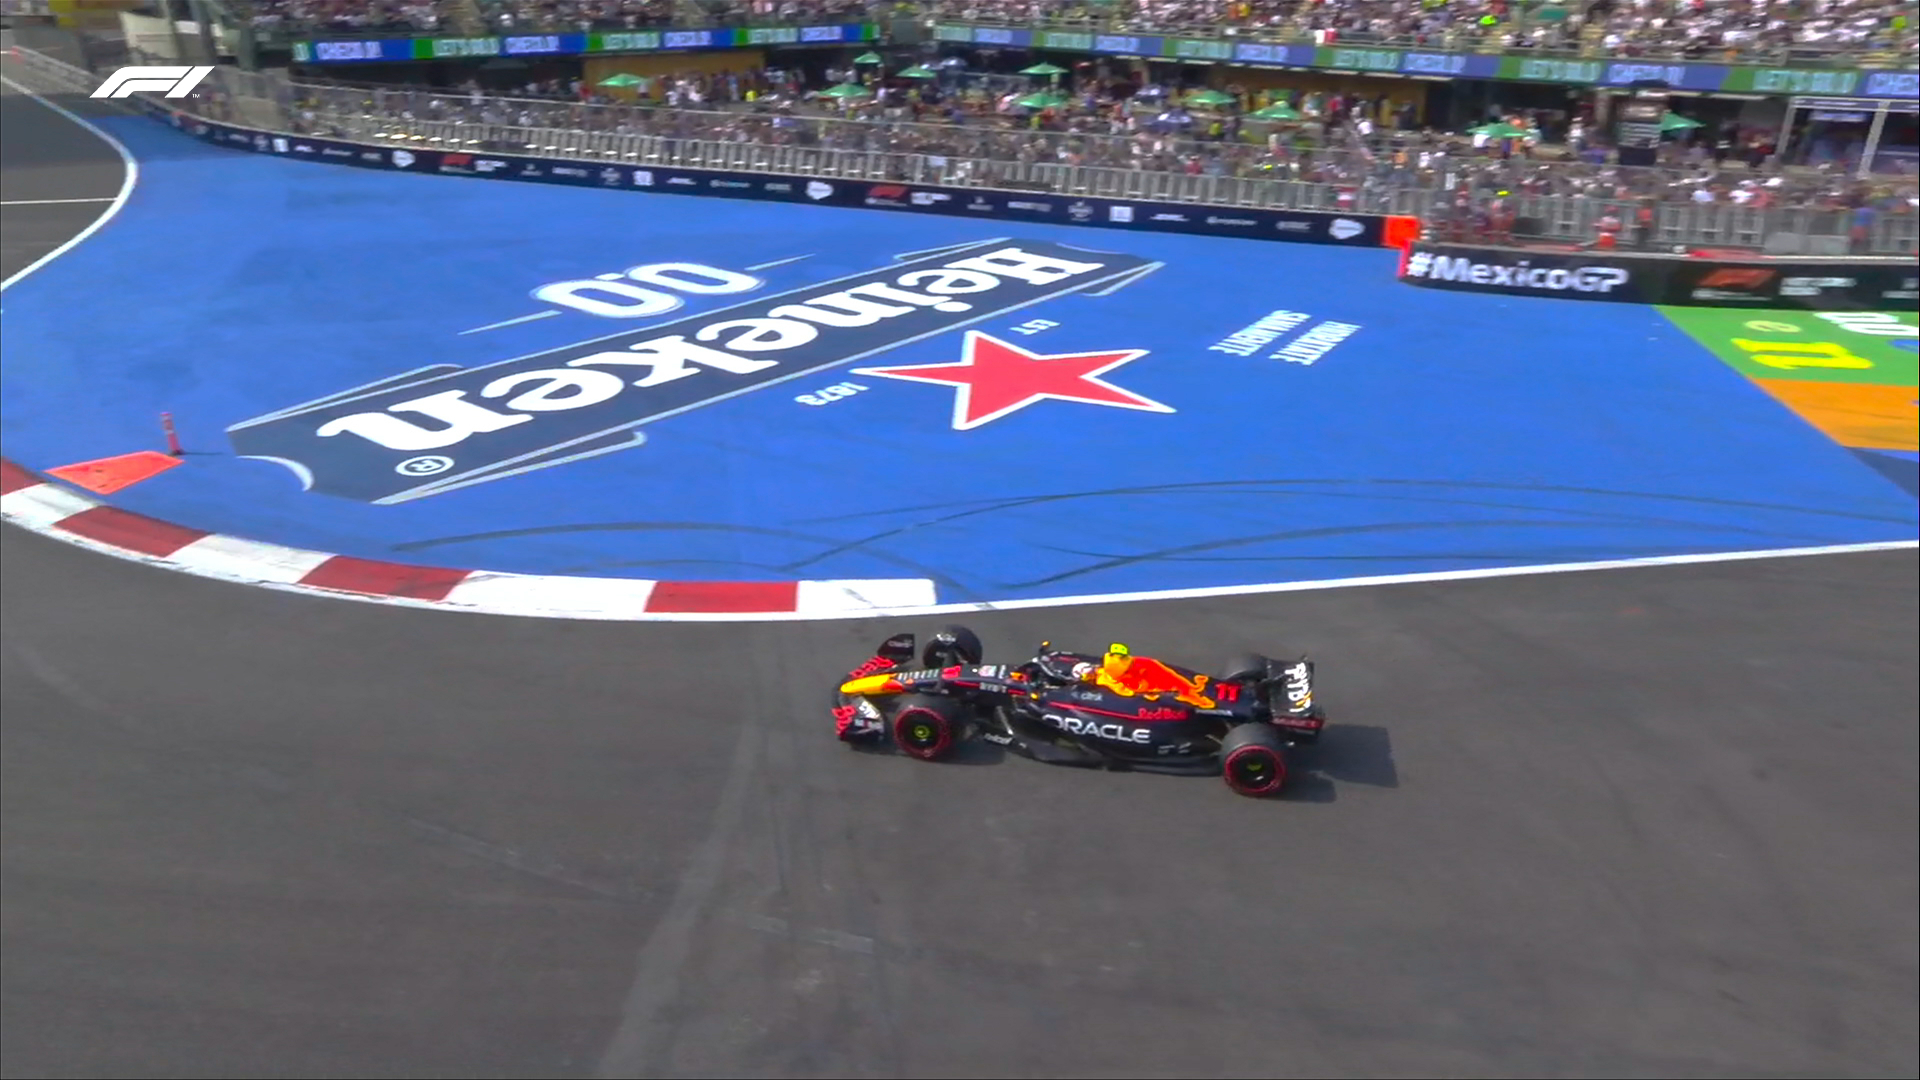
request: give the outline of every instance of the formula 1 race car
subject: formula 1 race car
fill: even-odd
[[[1189,774],[1220,774],[1233,792],[1254,797],[1276,795],[1286,784],[1289,747],[1316,742],[1327,721],[1313,691],[1314,664],[1304,656],[1285,663],[1250,654],[1227,665],[1217,677],[1132,654],[1124,645],[1112,644],[1104,655],[1062,652],[1043,641],[1030,661],[1014,665],[984,664],[979,638],[966,627],[948,626],[932,636],[919,651],[913,633],[888,637],[871,659],[847,673],[835,692],[833,711],[839,738],[852,744],[893,745],[911,757],[937,762],[971,736],[1046,763]]]

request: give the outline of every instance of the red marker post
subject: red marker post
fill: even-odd
[[[167,440],[169,455],[179,457],[184,455],[184,451],[176,431],[171,414],[164,411],[161,415],[162,426]]]

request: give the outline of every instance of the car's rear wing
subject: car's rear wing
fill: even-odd
[[[877,649],[873,657],[847,672],[843,681],[856,680],[897,669],[915,658],[916,636],[908,632],[887,638]]]
[[[917,639],[913,633],[903,633],[889,637],[876,650],[876,657],[889,660],[896,664],[903,664],[913,659],[916,651]]]
[[[1259,682],[1259,693],[1268,707],[1275,725],[1285,729],[1289,738],[1297,742],[1308,743],[1316,741],[1325,725],[1324,713],[1316,706],[1314,684],[1315,664],[1303,655],[1291,662],[1269,660],[1265,677]]]

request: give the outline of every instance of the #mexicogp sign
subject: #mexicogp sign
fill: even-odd
[[[1913,305],[1920,294],[1920,280],[1909,262],[1868,258],[1820,263],[1785,261],[1718,263],[1707,260],[1625,252],[1569,254],[1419,242],[1408,250],[1398,277],[1405,283],[1443,289],[1539,297],[1726,308],[1790,308],[1817,311],[1854,311]]]

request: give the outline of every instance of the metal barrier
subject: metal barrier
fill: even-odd
[[[1350,127],[1333,131],[1285,130],[1272,146],[1246,138],[1214,139],[1153,130],[1124,134],[1030,129],[1008,115],[975,116],[965,123],[925,123],[908,120],[908,110],[866,107],[858,117],[819,115],[802,110],[669,108],[639,103],[586,102],[559,97],[508,97],[403,85],[279,82],[279,93],[304,109],[323,114],[364,114],[474,123],[512,122],[520,126],[595,130],[981,158],[997,158],[1177,172],[1195,169],[1208,175],[1378,186],[1525,188],[1528,194],[1594,195],[1593,185],[1605,181],[1608,197],[1663,195],[1684,186],[1688,193],[1702,180],[1731,184],[1748,179],[1783,179],[1783,197],[1831,188],[1850,181],[1817,168],[1785,167],[1771,161],[1754,168],[1739,160],[1717,165],[1626,167],[1542,154],[1501,158],[1491,149],[1474,150],[1460,137],[1384,131],[1362,139]],[[1913,177],[1875,176],[1872,183],[1913,186]],[[1249,125],[1245,135],[1260,136],[1262,129]]]
[[[532,126],[576,127],[591,130],[643,130],[652,133],[724,138],[727,132],[744,132],[759,141],[877,150],[1076,161],[1083,164],[1126,166],[1140,158],[1143,139],[1154,157],[1168,163],[1197,156],[1229,169],[1251,164],[1266,149],[1243,141],[1222,141],[1174,135],[1129,136],[1092,132],[1035,131],[1019,127],[1006,117],[981,118],[969,124],[920,123],[872,114],[860,118],[739,110],[671,109],[633,104],[589,103],[563,99],[484,97],[477,101],[459,92],[416,88],[301,83],[296,90],[311,109],[330,113],[370,111],[385,114],[484,122],[503,113],[529,117]],[[1317,150],[1327,164],[1363,169],[1373,164],[1365,153],[1344,148]]]
[[[1689,195],[1703,182],[1779,181],[1775,194],[1792,203],[1849,185],[1854,180],[1819,169],[1732,160],[1719,164],[1624,166],[1554,156],[1551,151],[1502,158],[1492,149],[1474,150],[1461,137],[1385,132],[1362,139],[1349,128],[1315,135],[1298,130],[1282,133],[1273,146],[1244,139],[1213,139],[1150,131],[1125,134],[1027,129],[1003,116],[974,118],[966,123],[919,123],[901,118],[907,110],[867,109],[860,118],[814,115],[803,109],[679,109],[636,104],[588,103],[569,99],[497,97],[414,87],[301,83],[290,88],[307,109],[326,114],[368,114],[480,123],[511,122],[523,127],[560,127],[975,158],[990,158],[1169,172],[1196,170],[1207,175],[1382,187],[1521,189],[1527,194],[1620,197]],[[1869,183],[1912,190],[1912,177],[1875,176]]]
[[[9,48],[6,57],[19,65],[18,73],[25,77],[23,81],[35,89],[88,94],[99,84],[101,78],[82,69],[29,49],[14,46]]]
[[[1628,200],[1518,196],[1507,200],[1514,224],[1502,237],[1572,245],[1589,244],[1599,235],[1603,219],[1611,217],[1619,222],[1622,249],[1660,251],[1695,248],[1756,250],[1771,255],[1843,256],[1848,255],[1913,255],[1920,246],[1914,215],[1879,215],[1856,237],[1852,211],[1792,208],[1764,209],[1728,204],[1660,204],[1643,224],[1640,215],[1643,204]],[[1437,237],[1489,243],[1496,231],[1488,217],[1471,211],[1463,216],[1456,205],[1437,205],[1420,214]]]
[[[688,132],[545,126],[384,114],[363,89],[354,97],[309,95],[313,88],[223,67],[191,98],[165,104],[210,119],[291,134],[308,134],[390,145],[418,144],[598,161],[648,162],[668,166],[738,169],[852,180],[884,181],[1186,203],[1199,207],[1311,210],[1418,216],[1458,229],[1475,227],[1453,212],[1462,184],[1482,188],[1471,205],[1482,208],[1494,193],[1471,161],[1430,176],[1376,169],[1347,182],[1312,182],[1281,174],[1242,176],[1197,174],[976,155],[769,142],[737,123],[741,114],[701,114],[728,118],[720,129],[670,114],[657,125]],[[1920,248],[1914,213],[1881,213],[1856,236],[1851,212],[1523,194],[1508,198],[1518,224],[1514,237],[1575,244],[1593,241],[1603,217],[1613,213],[1627,223],[1629,241],[1640,245],[1746,248],[1776,253],[1910,255]],[[59,92],[87,92],[97,81],[93,75],[30,51],[17,49],[11,55],[33,77]],[[1651,206],[1652,221],[1641,229],[1637,214]]]
[[[1206,207],[1336,211],[1429,217],[1438,205],[1451,205],[1451,189],[1366,183],[1337,184],[1146,171],[985,158],[758,144],[689,138],[369,117],[323,117],[305,133],[399,143],[415,142],[577,158],[761,171],[853,180],[888,181],[1183,203]],[[1691,246],[1764,250],[1776,254],[1911,254],[1920,246],[1913,214],[1878,214],[1861,238],[1852,236],[1851,210],[1761,209],[1727,204],[1653,203],[1651,227],[1630,233],[1640,244],[1664,248]],[[1642,201],[1536,195],[1508,197],[1516,218],[1525,223],[1515,238],[1578,244],[1593,241],[1606,215],[1635,223]]]

